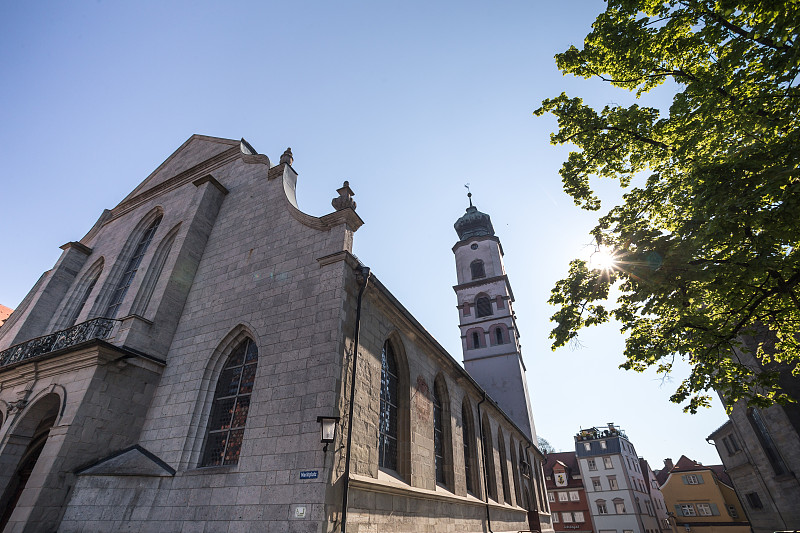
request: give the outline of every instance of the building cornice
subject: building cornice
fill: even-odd
[[[502,274],[504,275],[484,278],[453,286],[454,290],[457,294],[460,290],[477,287],[494,283],[501,281],[505,282],[508,289],[511,302],[515,301],[512,289],[507,274]]]

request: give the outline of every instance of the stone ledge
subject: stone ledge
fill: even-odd
[[[349,266],[354,269],[360,265],[358,259],[349,252],[345,251],[342,251],[331,254],[316,259],[321,267],[341,261],[344,261]]]
[[[351,474],[350,479],[350,487],[359,490],[399,496],[410,498],[444,502],[455,504],[485,507],[487,503],[473,496],[460,496],[443,489],[434,491],[410,486],[400,481],[394,481],[389,475],[382,479],[377,479],[366,476]],[[508,505],[490,501],[488,504],[490,508],[527,514],[527,510],[517,506]]]

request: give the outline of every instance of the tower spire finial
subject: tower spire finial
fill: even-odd
[[[468,194],[467,195],[469,200],[470,206],[471,207],[473,207],[472,201],[471,199],[472,195],[470,189],[470,184],[468,183],[464,185],[467,190],[468,190]]]

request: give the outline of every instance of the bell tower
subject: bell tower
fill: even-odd
[[[465,214],[453,224],[459,239],[452,249],[455,255],[458,284],[453,287],[457,295],[460,327],[465,369],[499,406],[509,415],[512,420],[536,442],[536,435],[529,398],[524,364],[521,354],[518,331],[512,305],[514,300],[512,289],[504,268],[502,246],[495,234],[489,215],[481,212],[474,207],[469,193],[469,204]]]

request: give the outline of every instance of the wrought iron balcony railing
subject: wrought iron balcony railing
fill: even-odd
[[[108,339],[119,320],[106,318],[95,318],[62,330],[18,344],[0,352],[0,368],[76,345],[93,339]]]

